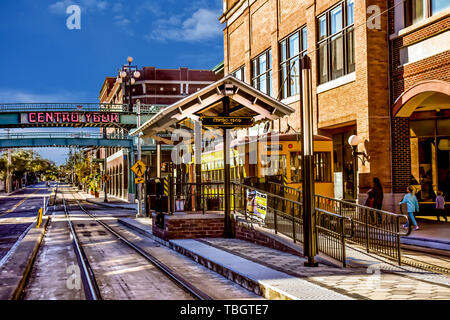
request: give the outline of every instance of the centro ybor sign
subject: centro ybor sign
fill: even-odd
[[[86,112],[82,113],[78,112],[32,112],[28,113],[21,113],[21,123],[119,123],[119,116],[117,113],[93,112]]]

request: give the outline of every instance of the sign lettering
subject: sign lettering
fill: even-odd
[[[211,117],[204,116],[200,118],[203,126],[219,127],[250,127],[254,125],[254,121],[253,117]]]
[[[80,123],[119,123],[119,116],[117,113],[95,112],[31,112],[27,114],[21,114],[21,123],[73,123],[71,124]]]

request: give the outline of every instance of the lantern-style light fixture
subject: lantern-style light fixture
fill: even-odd
[[[359,136],[355,135],[351,135],[348,140],[348,142],[352,149],[352,156],[355,157],[359,158],[361,161],[363,166],[365,166],[365,161],[369,162],[369,158],[365,152],[366,151],[360,152],[358,152],[358,146],[360,142],[361,144],[361,139]]]

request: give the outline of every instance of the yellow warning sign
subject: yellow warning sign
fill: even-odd
[[[145,164],[140,160],[138,160],[131,168],[131,169],[138,177],[142,177],[144,175],[146,168]]]
[[[102,180],[105,182],[108,182],[110,180],[110,176],[107,174],[106,174],[102,176]]]
[[[139,178],[135,178],[135,184],[138,184],[146,182],[144,181],[146,180],[142,177],[137,177]]]

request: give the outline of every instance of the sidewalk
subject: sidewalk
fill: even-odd
[[[428,219],[417,218],[417,222],[420,228],[419,230],[413,231],[409,236],[401,238],[401,243],[404,244],[436,249],[450,251],[450,221],[450,217],[446,217],[449,221],[449,222],[440,222]]]
[[[136,219],[124,218],[118,221],[128,227],[146,236],[183,254],[248,289],[268,299],[292,299],[307,300],[314,299],[318,300],[377,299],[385,300],[396,299],[450,299],[450,277],[404,266],[400,267],[390,262],[378,259],[359,250],[347,249],[348,262],[349,268],[343,268],[329,264],[320,263],[318,268],[310,268],[304,267],[305,258],[290,254],[238,239],[211,238],[197,239],[182,239],[165,241],[152,235],[151,220],[147,218]],[[295,244],[299,251],[302,252],[301,245]]]

